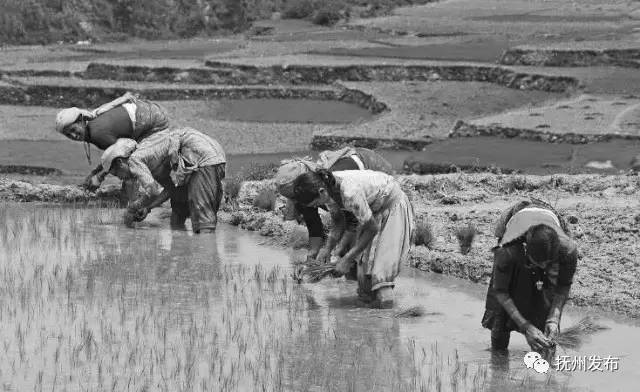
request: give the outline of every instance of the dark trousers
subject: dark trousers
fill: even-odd
[[[217,215],[223,195],[222,181],[225,176],[225,164],[220,164],[200,168],[191,174],[186,184],[174,189],[171,194],[171,205],[172,209],[171,224],[172,228],[184,228],[185,222],[187,218],[191,218],[192,228],[195,233],[199,233],[202,231],[215,231],[217,224]]]

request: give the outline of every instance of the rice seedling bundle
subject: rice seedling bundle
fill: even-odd
[[[556,345],[568,349],[575,349],[581,346],[587,338],[596,332],[610,328],[601,324],[592,316],[586,316],[574,325],[561,331],[555,341]]]
[[[307,281],[311,283],[316,283],[320,281],[326,277],[332,275],[335,270],[335,265],[331,263],[308,263],[302,273],[302,275],[307,277]]]
[[[417,306],[413,306],[406,308],[402,309],[395,313],[393,317],[396,318],[415,318],[425,316],[426,312],[425,308],[421,305],[415,305]]]

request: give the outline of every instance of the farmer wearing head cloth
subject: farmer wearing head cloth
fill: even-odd
[[[120,139],[103,153],[102,158],[103,175],[110,173],[124,180],[133,179],[140,185],[141,195],[129,204],[124,222],[131,227],[133,222],[143,220],[150,210],[170,199],[172,211],[171,224],[172,228],[184,228],[185,220],[190,217],[194,233],[216,230],[217,223],[217,214],[222,196],[222,180],[225,176],[226,157],[222,147],[213,139],[191,128],[179,128],[158,132],[138,143],[131,139]]]
[[[333,212],[332,217],[338,217],[347,213],[354,217],[355,225],[355,241],[349,243],[335,266],[337,274],[348,275],[354,267],[357,271],[358,293],[362,299],[373,302],[374,306],[387,307],[393,304],[392,290],[401,267],[407,261],[415,226],[414,211],[407,196],[392,176],[381,172],[369,170],[351,170],[331,172],[325,169],[320,169],[299,175],[294,182],[294,200],[299,204],[310,207],[326,206]],[[344,220],[337,219],[333,222],[327,242],[329,251],[343,238],[347,230]]]
[[[493,349],[503,350],[508,347],[511,331],[515,330],[523,333],[532,349],[541,353],[553,349],[558,334],[563,308],[568,297],[577,265],[578,251],[575,243],[569,236],[568,226],[561,216],[548,204],[535,199],[520,202],[508,209],[499,219],[495,232],[499,243],[494,249],[494,266],[486,300],[486,309],[482,321],[483,326],[491,330],[491,344]]]
[[[120,138],[129,138],[137,142],[157,132],[167,129],[169,124],[166,112],[162,107],[155,103],[139,99],[130,93],[126,93],[122,96],[93,110],[80,109],[75,107],[63,109],[56,114],[55,130],[72,140],[85,142],[85,150],[89,159],[89,144],[92,144],[104,151],[111,146]],[[104,178],[105,172],[100,164],[91,173],[85,180],[84,185],[89,189],[97,189]]]
[[[330,239],[324,244],[325,231],[317,207],[310,207],[302,205],[293,201],[294,194],[293,189],[294,180],[300,175],[317,169],[321,167],[332,171],[369,169],[389,173],[393,172],[391,164],[374,151],[364,148],[357,148],[347,147],[336,151],[325,151],[321,153],[318,162],[313,162],[309,159],[296,159],[283,162],[276,175],[275,180],[279,193],[288,199],[284,211],[286,220],[293,220],[304,221],[308,231],[310,250],[308,254],[308,259],[316,259],[321,262],[328,262],[331,252],[335,247],[339,255],[345,253],[349,244],[354,240],[357,223],[354,215],[344,210],[339,216],[331,216],[335,220],[345,221],[346,231],[339,245],[332,244]],[[327,209],[323,205],[319,208]]]

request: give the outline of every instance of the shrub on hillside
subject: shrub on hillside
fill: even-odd
[[[240,32],[249,27],[252,20],[269,17],[275,12],[281,12],[284,18],[309,19],[321,25],[330,25],[347,16],[352,6],[368,7],[374,14],[384,12],[397,6],[424,3],[432,0],[0,0],[0,44],[41,44],[61,41],[70,42],[89,39],[99,40],[137,36],[150,39],[163,38],[182,38],[211,34],[222,31]]]
[[[52,0],[0,0],[0,43],[19,44],[48,43],[61,41],[70,42],[92,38],[97,40],[109,37],[133,36],[151,39],[163,38],[190,37],[201,34],[208,34],[220,31],[242,31],[248,26],[251,16],[260,17],[267,13],[260,10],[266,6],[270,15],[275,0],[252,0],[254,7],[250,8],[249,1],[227,0],[76,0],[72,1]]]
[[[289,0],[286,4],[282,14],[283,17],[287,19],[305,19],[311,17],[315,9],[314,2],[311,0]]]
[[[348,15],[352,4],[354,0],[289,0],[283,13],[283,18],[294,19],[310,19],[313,23],[318,25],[329,26],[333,25]]]
[[[331,26],[337,23],[342,18],[342,14],[339,10],[325,7],[316,12],[314,15],[312,22],[317,25],[326,26]]]

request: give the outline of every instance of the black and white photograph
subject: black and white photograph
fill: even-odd
[[[638,391],[640,379],[640,0],[0,0],[0,392],[388,392]]]

